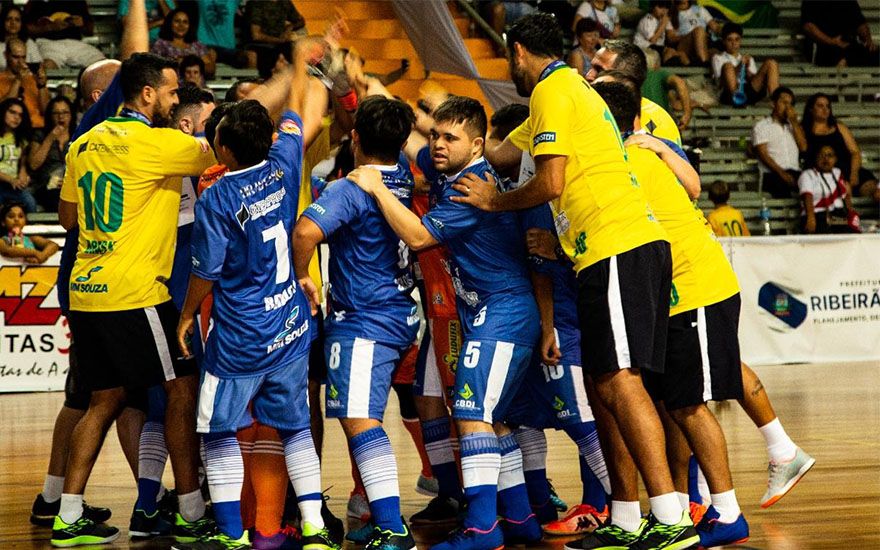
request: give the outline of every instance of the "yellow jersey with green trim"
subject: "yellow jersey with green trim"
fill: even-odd
[[[731,236],[735,237],[751,235],[743,215],[741,211],[727,204],[723,204],[718,206],[707,215],[707,219],[711,226],[714,232],[718,236]]]
[[[577,72],[566,66],[552,72],[537,84],[530,97],[530,117],[509,135],[511,142],[534,157],[542,155],[561,155],[566,157],[565,184],[562,195],[551,203],[556,228],[562,247],[575,264],[574,269],[578,271],[597,262],[654,241],[667,240],[665,232],[653,216],[644,193],[636,179],[631,174],[618,128],[604,101]]]
[[[297,206],[297,214],[298,218],[312,203],[314,198],[312,187],[311,174],[315,166],[330,156],[330,129],[331,121],[326,117],[322,123],[322,128],[314,140],[305,151],[301,176],[299,199]],[[316,249],[310,261],[308,271],[310,277],[317,287],[318,295],[323,298],[323,290],[321,269],[318,250]]]
[[[681,134],[675,121],[663,107],[648,99],[643,97],[641,101],[640,118],[640,122],[643,129],[648,131],[651,135],[672,141],[681,147]]]
[[[632,170],[644,189],[654,214],[668,234],[671,247],[673,276],[670,300],[670,316],[713,304],[728,298],[739,292],[738,281],[718,241],[699,208],[695,206],[673,173],[657,155],[649,150],[633,145],[626,148]]]
[[[77,204],[79,232],[78,250],[70,281],[70,309],[78,311],[119,311],[147,307],[171,300],[166,282],[170,276],[173,261],[182,177],[201,173],[217,161],[206,142],[169,128],[152,128],[138,119],[114,117],[99,124],[72,143],[66,157],[66,170],[61,191],[61,200]]]

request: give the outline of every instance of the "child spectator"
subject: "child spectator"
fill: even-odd
[[[14,201],[22,203],[28,213],[36,211],[36,201],[28,187],[30,181],[23,157],[23,153],[29,141],[31,129],[29,117],[23,102],[16,98],[9,98],[0,102],[0,202]]]
[[[667,38],[676,45],[676,49],[690,59],[697,59],[700,65],[707,65],[709,61],[709,32],[720,34],[721,30],[721,24],[715,20],[705,7],[698,5],[690,0],[676,0],[672,11],[671,20],[675,33]]]
[[[798,185],[802,202],[802,223],[803,231],[808,234],[837,233],[860,232],[858,215],[853,208],[847,184],[843,178],[841,170],[835,166],[837,159],[834,150],[831,146],[825,146],[820,149],[813,168],[803,171],[798,181]]]
[[[24,235],[23,230],[27,223],[25,207],[22,203],[11,202],[3,205],[0,209],[0,222],[2,222],[3,235],[0,239],[0,255],[7,257],[20,258],[31,264],[41,264],[58,251],[60,247],[54,242],[38,235],[30,236]]]
[[[650,0],[650,12],[639,21],[633,41],[642,50],[655,50],[660,56],[663,64],[676,63],[683,65],[689,65],[690,61],[687,55],[672,48],[667,45],[667,32],[675,33],[669,16],[670,0]]]
[[[13,38],[21,40],[26,46],[26,63],[31,66],[41,63],[42,59],[37,45],[33,40],[28,37],[27,32],[22,23],[22,11],[20,7],[9,4],[4,7],[0,14],[0,22],[2,22],[2,26],[0,26],[0,40],[4,43]],[[5,56],[0,56],[0,70],[6,69],[6,60]]]
[[[722,39],[725,51],[713,56],[712,65],[714,78],[718,81],[722,89],[720,99],[723,104],[736,106],[753,105],[766,96],[773,93],[779,85],[779,70],[777,62],[771,58],[764,61],[759,70],[753,57],[740,52],[743,30],[740,25],[733,23],[726,23],[722,30]]]
[[[216,53],[210,50],[203,44],[197,40],[196,27],[190,24],[190,19],[187,11],[177,8],[167,15],[159,32],[159,37],[151,48],[151,53],[174,60],[179,63],[183,58],[189,55],[198,56],[204,63],[205,73],[213,76],[215,69]]]
[[[581,20],[586,19],[596,21],[601,39],[616,38],[620,35],[620,21],[616,7],[612,6],[610,0],[589,0],[581,3],[577,10],[573,22],[573,29],[577,34],[577,25]]]
[[[718,236],[730,236],[735,237],[751,235],[741,211],[729,205],[730,190],[726,182],[720,180],[713,183],[709,189],[709,198],[713,203],[715,208],[708,214],[707,219],[711,226],[714,233]]]
[[[38,203],[47,211],[57,211],[61,185],[65,168],[65,159],[64,154],[74,130],[76,117],[73,104],[67,97],[57,96],[50,101],[46,111],[48,123],[46,128],[36,132],[28,150],[28,165],[32,174],[33,192]]]
[[[577,40],[578,46],[569,53],[568,60],[569,65],[577,70],[581,75],[585,76],[591,67],[591,61],[599,47],[601,42],[599,26],[593,19],[585,18],[581,18],[575,26],[575,36]]]

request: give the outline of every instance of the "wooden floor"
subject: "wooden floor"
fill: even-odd
[[[757,507],[766,485],[766,453],[761,435],[735,403],[715,408],[726,433],[738,497],[751,527],[751,540],[739,548],[761,548],[785,550],[840,548],[880,548],[880,363],[851,364],[797,365],[756,368],[770,395],[783,424],[794,440],[817,459],[816,466],[788,496],[767,511]],[[42,486],[54,417],[63,399],[60,393],[0,395],[0,548],[48,549],[49,530],[32,527],[28,521],[30,505]],[[126,536],[129,513],[135,498],[135,487],[115,437],[109,436],[85,496],[90,502],[114,509],[111,523],[123,529],[123,534],[113,548],[129,548]],[[343,515],[351,485],[348,460],[338,423],[328,422],[325,444],[323,481],[332,498],[329,505],[337,515]],[[418,510],[429,500],[413,491],[419,467],[411,441],[399,422],[396,405],[391,403],[386,425],[398,458],[402,491],[403,512],[407,517]],[[576,448],[562,434],[550,433],[549,476],[564,499],[571,504],[580,496]],[[439,534],[417,533],[421,548],[434,543]],[[131,548],[168,548],[168,543],[139,543]],[[540,547],[560,549],[563,540],[549,540]]]

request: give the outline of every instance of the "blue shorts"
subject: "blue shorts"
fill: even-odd
[[[200,387],[197,416],[197,433],[217,433],[234,432],[250,423],[247,406],[253,401],[253,418],[267,426],[278,429],[296,431],[310,427],[308,395],[308,353],[295,359],[287,365],[269,373],[246,377],[220,378],[205,371]]]
[[[490,423],[504,419],[505,411],[516,394],[527,372],[533,353],[533,347],[507,342],[484,339],[472,339],[464,342],[456,373],[453,415],[455,419],[480,421]]]
[[[504,419],[507,423],[539,429],[553,428],[558,429],[594,420],[587,397],[582,366],[559,364],[555,366],[544,365],[537,352],[526,376]]]
[[[387,403],[392,381],[392,376],[402,353],[408,349],[411,343],[398,347],[362,338],[347,336],[326,334],[324,348],[327,367],[327,383],[325,389],[326,417],[331,418],[368,418],[382,421]]]

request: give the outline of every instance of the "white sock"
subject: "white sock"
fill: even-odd
[[[196,490],[189,493],[178,495],[179,512],[183,519],[189,522],[195,521],[201,519],[205,513],[205,503],[200,490]]]
[[[59,514],[63,522],[69,525],[73,524],[82,517],[83,509],[83,495],[79,494],[62,494],[60,498],[61,500]]]
[[[65,476],[55,476],[47,474],[44,480],[44,485],[41,493],[45,502],[50,503],[54,502],[61,498]]]
[[[516,441],[520,448],[522,455],[522,466],[524,471],[546,470],[547,445],[547,441],[545,433],[541,430],[525,427],[520,427],[514,433]]]
[[[690,505],[689,496],[687,493],[675,492],[676,495],[683,509],[688,510]]]
[[[759,430],[764,437],[768,452],[771,461],[779,463],[789,461],[796,455],[797,447],[785,431],[778,418],[759,428]]]
[[[711,503],[710,492],[709,486],[702,469],[698,467],[697,474],[697,482],[699,493],[703,503],[707,502]]]
[[[683,509],[678,498],[674,492],[668,493],[649,498],[651,510],[655,518],[661,523],[668,525],[674,525],[679,523],[682,519]]]
[[[628,532],[633,532],[637,530],[641,522],[641,513],[638,501],[619,501],[613,500],[611,504],[611,512],[612,524]]]
[[[165,495],[166,491],[167,493],[167,488],[162,484],[160,484],[160,487],[156,497],[156,502],[160,502]]]
[[[718,521],[722,523],[734,523],[740,515],[741,511],[735,495],[735,490],[731,490],[716,494],[711,494],[712,507],[719,513]]]
[[[282,453],[284,453],[286,466],[298,503],[303,522],[308,522],[318,529],[324,528],[324,523],[321,514],[322,501],[321,486],[321,472],[320,463],[310,430],[304,429],[284,436]]]

